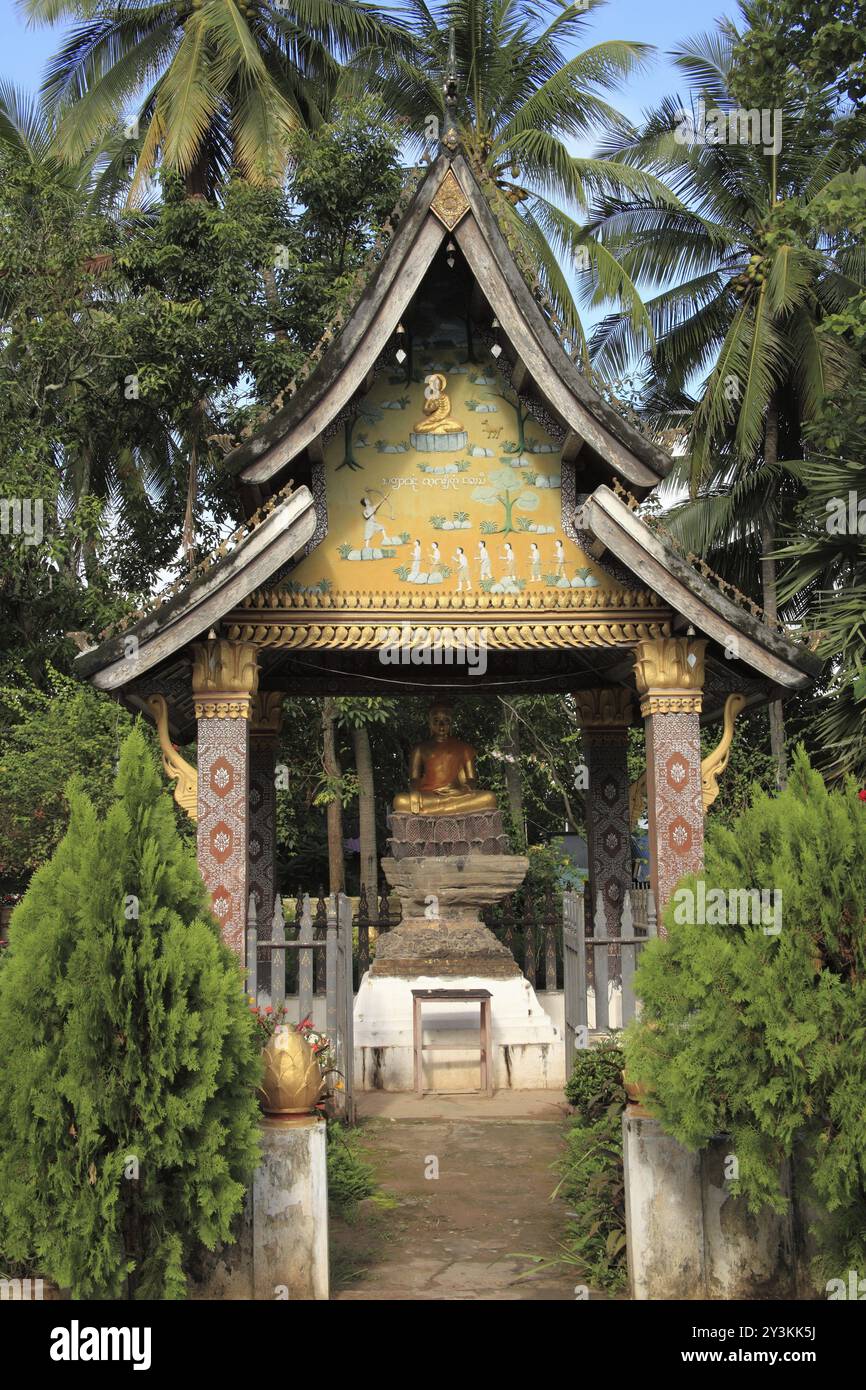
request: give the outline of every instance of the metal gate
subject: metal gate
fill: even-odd
[[[620,964],[622,1027],[635,1016],[637,1005],[632,982],[641,950],[648,940],[656,935],[656,915],[653,894],[648,887],[625,893],[618,935],[599,934],[586,936],[584,893],[567,890],[563,895],[563,946],[566,1076],[571,1074],[576,1048],[588,1046],[590,1031],[604,1033],[610,1030],[609,996],[611,947],[617,948]],[[590,972],[594,996],[595,1015],[592,1030],[589,1021],[588,994]],[[598,924],[605,921],[604,903],[599,893],[595,917]],[[587,970],[588,950],[592,952],[592,971]]]
[[[288,938],[281,896],[276,897],[270,939],[259,940],[254,897],[250,898],[246,939],[247,994],[259,1003],[257,962],[259,951],[281,952],[298,951],[298,1022],[314,1015],[314,952],[323,951],[325,966],[325,1031],[330,1038],[335,1057],[336,1075],[331,1110],[335,1117],[353,1124],[355,1116],[353,1089],[353,913],[351,904],[343,893],[326,899],[324,934],[316,927],[309,894],[304,894],[300,902],[300,913],[288,928],[293,935]],[[285,1002],[285,969],[275,962],[271,971],[271,992],[266,1001],[277,1011]]]

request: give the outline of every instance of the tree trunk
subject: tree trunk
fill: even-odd
[[[358,784],[359,807],[360,861],[360,884],[366,888],[368,903],[375,901],[378,884],[378,866],[376,836],[375,791],[369,734],[365,725],[352,728],[352,735]]]
[[[768,513],[763,519],[761,541],[761,572],[763,607],[769,619],[776,620],[778,611],[776,562],[772,555],[776,542],[774,521]],[[784,789],[787,781],[787,766],[783,709],[781,700],[774,700],[768,706],[771,750],[775,765],[776,781],[779,790]],[[777,403],[771,402],[766,419],[764,442],[764,463],[772,466],[777,462],[779,425]]]
[[[332,895],[343,891],[345,887],[342,804],[338,795],[328,803],[326,812],[327,826],[329,873],[329,891]],[[323,760],[326,776],[330,779],[338,779],[341,774],[336,747],[336,728],[337,708],[334,698],[327,698],[323,701],[322,716],[323,738]]]
[[[283,327],[279,327],[278,324],[283,315],[283,311],[274,273],[271,267],[265,266],[262,271],[262,275],[265,294],[273,320],[275,340],[284,341],[287,337],[287,330]]]
[[[523,802],[522,779],[519,761],[520,753],[520,737],[517,716],[513,706],[503,700],[504,723],[503,748],[505,756],[505,782],[511,820],[521,849],[525,847],[526,839]]]

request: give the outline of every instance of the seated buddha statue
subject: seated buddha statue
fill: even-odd
[[[450,705],[438,702],[432,705],[429,712],[430,739],[413,747],[410,758],[410,791],[396,794],[392,805],[395,812],[425,815],[456,815],[497,810],[494,793],[478,789],[475,773],[475,749],[460,739],[451,736],[452,714]]]
[[[433,434],[440,435],[463,431],[463,426],[450,416],[450,397],[444,392],[448,381],[443,373],[432,373],[425,378],[425,390],[424,419],[415,425],[414,432],[418,434]]]

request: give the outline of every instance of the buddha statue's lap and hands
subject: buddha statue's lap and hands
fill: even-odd
[[[452,719],[450,706],[435,703],[429,713],[430,739],[413,748],[410,760],[410,791],[395,795],[393,806],[396,812],[425,815],[458,815],[497,809],[494,793],[478,789],[475,772],[475,750],[471,745],[451,735]]]

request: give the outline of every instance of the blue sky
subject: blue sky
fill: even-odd
[[[737,13],[736,0],[693,0],[687,5],[671,0],[611,0],[608,4],[591,14],[586,25],[586,45],[613,38],[637,40],[652,44],[660,51],[655,63],[619,96],[616,104],[632,119],[676,86],[673,70],[663,54],[677,40],[711,28],[718,15]],[[49,28],[28,28],[13,0],[0,0],[0,77],[26,89],[38,88],[47,58],[58,45],[58,30]]]

